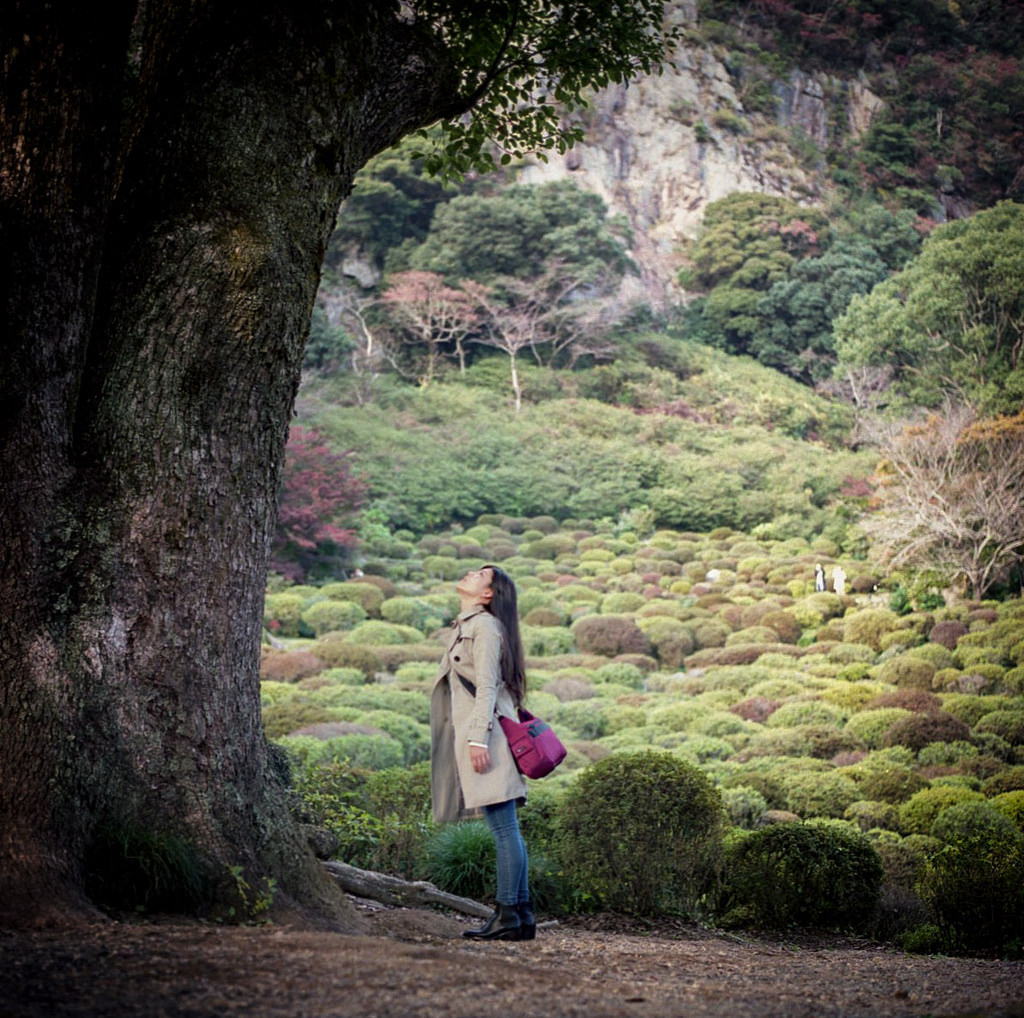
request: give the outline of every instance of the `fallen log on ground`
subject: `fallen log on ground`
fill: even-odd
[[[427,881],[407,881],[391,875],[361,869],[336,860],[323,861],[326,869],[345,891],[353,895],[378,901],[388,905],[412,907],[426,905],[438,905],[476,917],[487,918],[492,914],[492,908],[470,899],[447,893]]]

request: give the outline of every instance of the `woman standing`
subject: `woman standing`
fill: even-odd
[[[515,763],[497,716],[517,717],[517,708],[525,698],[525,666],[519,630],[516,591],[512,579],[499,567],[488,565],[466,574],[456,585],[461,608],[438,671],[431,698],[431,777],[434,820],[443,823],[483,815],[495,840],[497,869],[497,907],[486,925],[462,934],[470,939],[532,940],[535,934],[535,919],[529,895],[527,851],[518,826],[517,805],[526,799],[526,784]]]

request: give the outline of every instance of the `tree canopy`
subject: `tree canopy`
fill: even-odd
[[[927,239],[920,255],[898,273],[876,286],[870,293],[855,297],[835,325],[838,372],[864,366],[892,366],[895,395],[915,405],[936,408],[950,395],[988,413],[1016,411],[1024,395],[1024,205],[1005,201],[970,218],[938,226]]]

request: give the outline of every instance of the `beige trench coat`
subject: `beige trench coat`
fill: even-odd
[[[480,815],[482,806],[526,798],[526,783],[516,766],[506,738],[496,716],[517,717],[512,694],[500,679],[500,648],[503,634],[500,622],[484,608],[476,608],[462,614],[456,619],[432,689],[430,714],[432,803],[435,822],[448,822]],[[469,753],[470,741],[488,745],[492,766],[482,775],[474,771]],[[477,687],[475,697],[461,684],[459,674]]]

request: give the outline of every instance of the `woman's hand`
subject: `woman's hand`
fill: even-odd
[[[480,773],[484,773],[490,768],[491,762],[489,751],[486,747],[471,745],[469,748],[471,762],[475,772]]]

